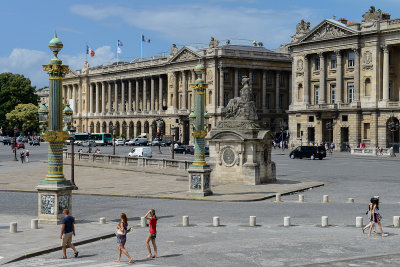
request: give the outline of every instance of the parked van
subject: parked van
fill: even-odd
[[[130,152],[129,152],[128,156],[131,157],[152,157],[152,151],[151,147],[136,147]]]

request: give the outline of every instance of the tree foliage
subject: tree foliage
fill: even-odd
[[[36,114],[37,112],[38,98],[35,94],[35,87],[31,85],[31,82],[29,78],[25,78],[23,75],[10,73],[1,73],[0,76],[0,127],[6,128],[9,124],[6,120],[6,114],[12,111],[19,104],[25,104],[32,103],[36,108]]]
[[[39,127],[38,108],[36,105],[30,103],[28,104],[18,104],[15,108],[15,109],[10,112],[6,114],[6,118],[9,123],[10,128],[17,126],[18,130],[26,132],[31,132],[37,131]]]

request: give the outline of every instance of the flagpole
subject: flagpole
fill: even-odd
[[[143,41],[142,37],[143,39],[143,35],[142,33],[140,38],[141,46],[141,60],[142,58],[142,46]]]
[[[86,42],[86,47],[85,60],[87,62],[88,46]]]
[[[117,43],[117,52],[116,50],[117,58],[117,66],[119,61],[118,52],[118,40]]]

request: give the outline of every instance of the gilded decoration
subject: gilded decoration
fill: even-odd
[[[69,137],[69,136],[68,132],[60,131],[48,131],[43,134],[43,139],[49,142],[62,142],[66,141]]]

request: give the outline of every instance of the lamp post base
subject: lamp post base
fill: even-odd
[[[201,166],[197,167],[191,165],[188,170],[189,180],[189,193],[194,195],[201,196],[209,196],[213,194],[211,190],[210,176],[212,169],[208,166]]]
[[[69,209],[71,215],[72,213],[72,191],[75,187],[68,180],[61,182],[50,182],[42,180],[36,188],[38,191],[38,218],[40,223],[48,224],[52,224],[56,225],[61,223],[62,218],[64,217],[62,213],[64,209]]]

